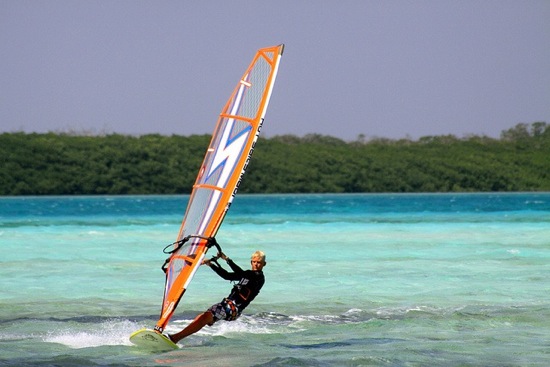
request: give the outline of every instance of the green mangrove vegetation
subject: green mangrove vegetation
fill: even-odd
[[[550,191],[550,126],[543,121],[529,124],[521,124],[502,132],[499,139],[482,136],[459,138],[451,135],[423,137],[417,140],[364,139],[361,135],[356,141],[348,142],[333,137],[313,134],[302,137],[287,135],[259,139],[250,165],[239,189],[243,193],[347,193],[370,192],[477,192],[500,191]],[[146,135],[134,136],[114,134],[98,136],[89,136],[59,133],[2,133],[0,137],[0,195],[175,194],[189,194],[210,139],[209,135],[177,136]]]

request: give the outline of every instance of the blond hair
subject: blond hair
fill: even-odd
[[[263,263],[266,259],[266,256],[263,251],[257,250],[259,251],[255,251],[251,256],[251,259],[255,257],[259,257]]]

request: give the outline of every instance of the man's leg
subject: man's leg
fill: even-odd
[[[175,343],[179,342],[182,339],[201,330],[205,325],[211,325],[215,322],[212,313],[209,311],[207,311],[201,314],[200,314],[185,328],[181,331],[175,334],[169,336],[171,340]]]

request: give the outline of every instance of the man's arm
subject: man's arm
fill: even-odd
[[[216,272],[219,276],[226,280],[232,281],[235,280],[240,280],[240,276],[238,274],[229,272],[220,266],[216,263],[208,261],[210,262],[206,263],[204,263],[210,266],[212,270]]]
[[[239,277],[245,271],[236,264],[228,257],[222,252],[219,253],[219,254],[219,258],[220,257],[227,262],[227,263],[231,268],[234,272],[239,274]]]
[[[241,274],[245,271],[235,263],[229,258],[226,259],[227,263],[230,267],[235,273]]]

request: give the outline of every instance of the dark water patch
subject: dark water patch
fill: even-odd
[[[294,366],[298,367],[302,366],[309,367],[317,367],[332,366],[332,364],[327,363],[316,360],[318,359],[310,358],[284,357],[278,357],[273,359],[266,363],[254,365],[254,367],[294,367]]]
[[[504,319],[522,322],[533,322],[537,323],[541,321],[550,319],[550,304],[546,305],[542,304],[543,305],[520,305],[498,306],[467,306],[452,313],[452,318],[463,318],[479,320]]]
[[[508,221],[513,222],[524,221],[549,222],[550,217],[538,214],[549,210],[550,206],[550,197],[549,193],[507,194],[408,194],[368,195],[241,195],[232,207],[232,215],[225,220],[227,225],[244,223],[271,224],[291,222],[308,222],[319,224],[344,221],[362,223],[423,223],[428,217],[430,222],[446,222],[450,220],[461,222]],[[66,225],[77,226],[90,225],[110,227],[114,221],[117,225],[142,226],[167,222],[176,225],[181,221],[189,196],[154,196],[30,197],[0,198],[0,227]]]
[[[352,345],[351,343],[344,341],[340,341],[342,342],[328,342],[309,344],[281,344],[283,347],[291,349],[329,349],[333,348],[344,347]]]
[[[281,346],[286,348],[293,349],[327,349],[343,347],[355,346],[378,345],[404,341],[404,339],[380,338],[353,338],[348,340],[338,341],[317,343],[307,344],[281,344]]]
[[[71,356],[63,355],[65,356],[59,356],[47,358],[26,357],[22,357],[10,359],[0,359],[0,367],[78,367],[129,367],[135,365],[130,365],[118,363],[97,362],[92,359],[83,357]]]

